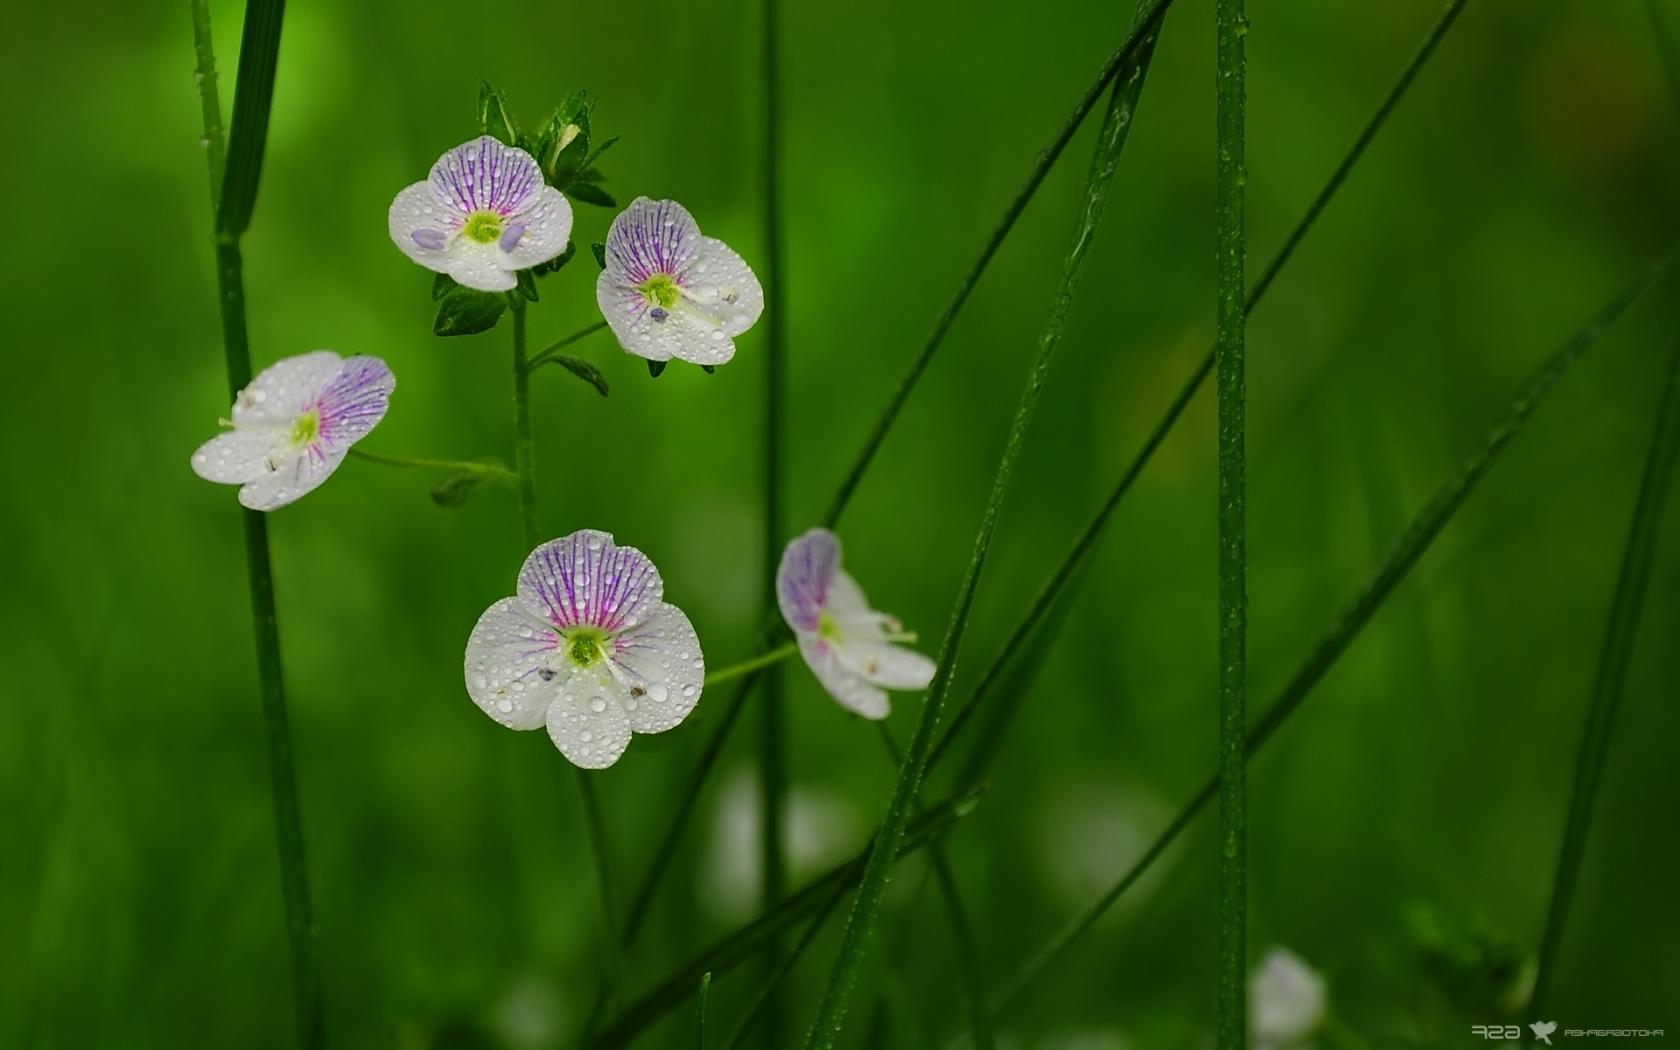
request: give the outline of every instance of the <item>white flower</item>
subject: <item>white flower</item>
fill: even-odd
[[[816,527],[792,541],[784,551],[777,574],[777,593],[781,612],[796,635],[801,655],[826,690],[844,707],[868,719],[884,719],[890,710],[884,689],[917,690],[927,687],[936,668],[931,659],[894,643],[914,640],[896,619],[871,609],[859,585],[841,568],[840,540],[829,530]]]
[[[720,240],[703,236],[691,214],[675,201],[639,197],[614,219],[604,245],[605,266],[597,281],[597,303],[624,350],[652,361],[679,360],[708,367],[730,361],[735,351],[733,339],[751,327],[763,311],[763,288],[742,258]]]
[[[213,482],[241,485],[238,500],[249,509],[268,511],[292,502],[322,484],[339,466],[352,444],[372,430],[384,416],[396,380],[384,362],[372,356],[355,356],[345,360],[332,351],[316,351],[282,360],[264,370],[239,392],[232,407],[232,429],[203,444],[192,456],[192,467],[198,475]]]
[[[571,205],[559,191],[546,185],[539,165],[529,154],[486,135],[446,152],[433,166],[427,180],[407,187],[395,197],[388,214],[389,234],[399,249],[426,268],[446,274],[464,286],[486,292],[507,291],[517,286],[515,272],[541,264],[561,254],[568,246],[573,222]]]
[[[607,532],[583,530],[540,546],[528,556],[518,576],[516,596],[496,602],[480,617],[468,641],[465,657],[465,683],[472,700],[494,720],[512,729],[529,730],[546,726],[554,743],[573,764],[590,769],[610,767],[627,748],[633,733],[659,733],[677,726],[698,703],[704,675],[703,657],[692,624],[678,608],[662,601],[663,583],[651,561],[636,548],[617,546]]]
[[[1292,1045],[1315,1030],[1325,1015],[1326,992],[1323,978],[1298,957],[1285,948],[1274,947],[1267,952],[1252,975],[1250,985],[1251,1026],[1256,1050],[1265,1050]]]

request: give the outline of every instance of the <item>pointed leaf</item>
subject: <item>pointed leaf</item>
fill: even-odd
[[[604,244],[600,242],[591,242],[591,251],[599,267],[603,270],[606,268],[604,249]]]
[[[561,355],[553,355],[543,360],[541,364],[556,364],[593,386],[603,397],[608,396],[609,388],[606,380],[597,368],[589,362],[579,358]]]
[[[647,363],[648,370],[651,377],[657,379],[667,367],[669,363],[668,361],[657,361],[649,360]]]
[[[539,297],[533,269],[516,271],[517,292],[530,302],[538,302]]]
[[[442,298],[434,323],[434,334],[441,336],[455,336],[473,334],[489,330],[496,325],[507,306],[507,298],[503,294],[482,292],[458,286]]]
[[[519,144],[519,133],[505,95],[490,85],[488,81],[483,81],[480,86],[478,104],[478,125],[481,132],[490,135],[511,146]]]
[[[594,183],[586,182],[573,182],[567,187],[566,192],[572,199],[601,207],[612,208],[617,206],[617,202],[611,195]]]
[[[434,276],[431,292],[431,300],[440,301],[450,292],[459,286],[456,281],[447,274],[439,273]]]

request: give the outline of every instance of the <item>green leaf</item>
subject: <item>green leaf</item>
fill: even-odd
[[[513,147],[519,144],[520,136],[505,95],[490,85],[488,81],[482,81],[479,91],[478,106],[478,125],[481,132],[492,136]]]
[[[606,268],[604,244],[600,242],[592,242],[590,246],[593,255],[600,269],[604,270]]]
[[[617,206],[617,202],[611,195],[594,183],[586,182],[572,182],[566,188],[566,192],[572,199],[602,207],[612,208]]]
[[[709,375],[715,374],[716,367],[712,365],[701,365],[700,367],[702,371]]]
[[[490,330],[497,324],[508,303],[504,294],[482,292],[458,286],[442,298],[434,323],[434,334],[440,336],[456,336],[474,334]]]
[[[650,376],[656,379],[662,374],[669,364],[669,361],[661,361],[647,360],[647,366]]]
[[[580,90],[573,93],[551,119],[548,131],[547,151],[542,156],[542,168],[551,185],[566,191],[591,156],[590,145],[591,136],[590,113],[594,104],[586,91]]]
[[[575,256],[576,242],[572,240],[561,254],[545,262],[532,267],[529,272],[538,277],[551,273],[556,272],[566,265]],[[536,301],[533,295],[532,301]]]
[[[533,269],[516,271],[517,292],[530,302],[540,301]]]
[[[431,299],[438,302],[459,286],[456,281],[447,274],[439,273],[434,276],[431,292]]]
[[[543,360],[541,364],[556,364],[593,386],[603,397],[608,396],[609,388],[606,379],[593,364],[583,359],[561,355],[551,355]]]
[[[620,140],[620,136],[615,135],[601,141],[589,155],[585,163],[587,168],[594,165],[595,161],[605,152]]]

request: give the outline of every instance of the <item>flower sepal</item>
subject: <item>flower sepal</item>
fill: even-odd
[[[481,81],[478,102],[478,127],[481,133],[493,136],[508,146],[522,147],[518,130],[505,94],[495,88],[487,81]]]

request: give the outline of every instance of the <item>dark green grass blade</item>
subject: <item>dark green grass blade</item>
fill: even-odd
[[[838,907],[851,887],[844,883],[837,883],[828,897],[821,905],[792,949],[780,961],[776,969],[762,981],[753,999],[724,1044],[726,1050],[731,1050],[739,1045],[777,987],[788,975],[822,930],[827,920]]]
[[[826,902],[858,885],[874,843],[850,860],[835,867],[800,890],[786,897],[774,908],[710,946],[629,1004],[590,1045],[608,1049],[623,1046],[691,996],[701,973],[710,971],[719,977],[756,955],[768,940],[782,935],[803,919],[821,910]],[[913,822],[898,848],[899,857],[921,849],[948,829],[951,824],[972,812],[980,799],[976,791],[950,797]]]
[[[975,711],[1069,585],[1076,569],[1093,553],[1116,507],[1125,497],[1214,368],[1214,351],[1211,347],[1187,379],[1106,500],[1053,575],[1029,605],[1028,612],[992,663],[986,668],[968,702],[951,721],[929,762],[935,765]],[[1245,311],[1252,312],[1351,172],[1462,9],[1465,0],[1452,0],[1429,31],[1393,86],[1334,171],[1258,277],[1246,298]],[[1018,691],[1005,694],[1002,703],[1017,706],[1026,696]],[[1058,632],[1050,631],[1042,635],[1045,648],[1053,642]]]
[[[1546,1016],[1561,941],[1586,850],[1596,799],[1604,774],[1627,671],[1636,638],[1677,456],[1680,452],[1680,347],[1678,343],[1671,360],[1632,520],[1580,740],[1566,820],[1545,927],[1541,938],[1531,1014]]]
[[[976,590],[990,548],[998,516],[1012,481],[1013,471],[1061,337],[1095,231],[1101,219],[1129,125],[1133,96],[1126,84],[1117,82],[1105,118],[1086,183],[1085,196],[1061,279],[996,475],[938,657],[935,674],[921,706],[890,803],[877,832],[876,844],[862,878],[825,991],[805,1040],[806,1050],[831,1050],[838,1036],[906,822],[917,795],[971,613]],[[1140,49],[1153,46],[1154,29],[1142,29]]]
[[[250,382],[252,371],[245,307],[239,234],[248,226],[265,141],[283,4],[256,0],[249,4],[238,68],[232,142],[225,156],[207,0],[192,0],[191,9],[212,206],[216,219],[216,265],[226,373],[232,397]],[[314,933],[280,649],[266,518],[259,512],[241,509],[254,630],[256,659],[288,941],[297,1043],[310,1048],[324,1045],[324,1019],[314,947]]]
[[[1156,0],[1141,8],[1127,37],[1107,59],[1049,146],[1038,154],[1028,178],[1004,212],[954,294],[935,321],[931,331],[871,429],[821,522],[830,528],[838,521],[902,408],[972,292],[1021,214],[1106,88],[1141,52],[1145,39],[1152,40],[1172,0]],[[1147,68],[1147,58],[1139,57],[1136,64]]]
[[[1630,304],[1674,267],[1680,253],[1673,249],[1571,336],[1519,391],[1510,408],[1489,433],[1482,447],[1442,486],[1408,526],[1384,562],[1334,622],[1250,734],[1246,751],[1251,757],[1294,712],[1333,665],[1450,520],[1555,383]],[[1211,778],[1126,873],[1088,909],[1061,931],[1006,984],[994,999],[994,1013],[1004,1009],[1025,991],[1141,877],[1216,794],[1217,781]]]
[[[706,1020],[709,989],[712,977],[712,973],[708,972],[701,976],[697,994],[696,1015],[696,1047],[700,1050],[704,1050],[706,1043]]]

